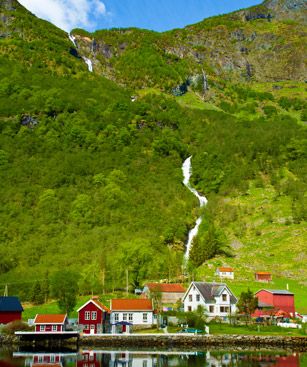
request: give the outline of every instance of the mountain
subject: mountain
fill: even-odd
[[[288,281],[301,292],[306,283],[306,177],[307,173],[306,88],[304,81],[304,3],[289,1],[268,1],[259,6],[206,20],[185,28],[162,33],[136,29],[101,30],[92,34],[82,30],[73,30],[76,46],[63,31],[33,15],[14,0],[1,0],[0,87],[0,284],[9,283],[11,292],[17,293],[24,299],[30,299],[32,283],[65,268],[74,271],[79,279],[80,292],[84,294],[123,287],[128,269],[131,287],[139,287],[144,280],[182,279],[183,256],[188,233],[201,213],[204,219],[192,248],[188,273],[200,278],[213,278],[215,267],[221,264],[234,266],[240,287],[250,286],[254,270],[270,270],[282,286]],[[208,207],[200,210],[196,199],[182,183],[182,163],[192,154],[192,186],[209,199]],[[92,60],[94,71],[89,73],[84,57]],[[307,307],[302,301],[302,311]]]
[[[261,81],[304,80],[306,72],[304,60],[305,50],[305,24],[302,19],[306,20],[306,3],[302,1],[266,1],[262,5],[229,14],[206,19],[200,23],[176,30],[163,33],[159,33],[136,29],[124,29],[97,31],[91,34],[77,29],[72,32],[77,40],[78,51],[93,60],[95,71],[121,83],[135,88],[156,87],[169,90],[179,84],[186,82],[187,76],[200,75],[203,69],[211,79],[230,79],[234,81],[244,81],[248,80]],[[141,77],[146,74],[146,78]]]

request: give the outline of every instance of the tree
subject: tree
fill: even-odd
[[[237,309],[238,307],[239,312],[245,315],[247,319],[246,322],[251,320],[251,316],[258,306],[258,298],[254,296],[253,292],[249,289],[245,292],[241,292],[240,298],[237,304]]]
[[[78,274],[72,271],[66,270],[62,270],[54,273],[51,279],[51,287],[52,295],[57,299],[60,310],[68,314],[73,310],[76,304],[76,299],[78,292]]]
[[[33,286],[30,299],[35,305],[43,304],[44,302],[44,295],[42,291],[41,285],[39,281],[36,281]]]

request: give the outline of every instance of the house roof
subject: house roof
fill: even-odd
[[[77,312],[78,312],[84,308],[84,307],[90,303],[92,303],[96,305],[101,311],[106,311],[104,312],[110,313],[110,309],[108,308],[104,305],[96,298],[93,298],[89,300],[78,309]]]
[[[34,320],[34,324],[64,324],[67,317],[67,315],[65,314],[37,314]]]
[[[18,298],[16,297],[11,296],[5,297],[7,296],[1,296],[0,299],[0,312],[21,312],[23,311],[23,307],[22,307],[20,302]]]
[[[216,283],[196,282],[192,282],[191,286],[190,287],[193,285],[197,288],[202,296],[206,302],[215,302],[215,297],[219,296],[224,290],[226,288],[230,293],[230,299],[231,303],[236,303],[237,299],[230,290],[225,283]]]
[[[271,273],[269,272],[257,272],[254,274],[261,275],[271,275]]]
[[[287,290],[276,290],[266,289],[262,289],[256,292],[256,294],[257,294],[262,291],[265,291],[272,294],[281,295],[294,295],[294,293],[290,292]]]
[[[150,291],[156,291],[164,293],[185,293],[186,290],[185,289],[181,284],[177,284],[173,283],[174,284],[166,283],[147,283],[146,285]]]
[[[153,311],[153,308],[152,301],[147,299],[112,299],[111,302],[111,311]]]
[[[233,268],[229,267],[220,267],[218,268],[219,272],[232,272],[235,270]]]

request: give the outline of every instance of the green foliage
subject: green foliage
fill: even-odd
[[[254,296],[254,294],[249,288],[246,292],[242,292],[240,296],[239,300],[237,304],[238,312],[244,314],[250,321],[251,317],[251,316],[258,306],[258,298]]]
[[[53,274],[51,281],[51,292],[53,297],[57,299],[59,308],[61,312],[68,314],[73,311],[77,301],[78,287],[78,279],[79,277],[77,273],[67,270],[62,270]]]

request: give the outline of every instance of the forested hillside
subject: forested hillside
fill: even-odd
[[[34,280],[42,279],[65,267],[77,273],[81,293],[100,292],[104,289],[123,288],[128,268],[131,287],[139,287],[145,280],[176,279],[181,277],[186,238],[199,213],[197,200],[182,183],[182,162],[192,154],[193,173],[192,183],[209,201],[199,235],[193,245],[189,270],[202,276],[212,274],[210,266],[226,262],[240,269],[238,276],[246,280],[254,270],[268,270],[281,277],[287,277],[303,284],[306,278],[307,222],[306,186],[307,174],[306,87],[303,81],[303,24],[297,14],[291,21],[272,17],[247,19],[257,8],[207,20],[196,25],[162,34],[136,29],[108,31],[98,31],[93,35],[80,30],[73,31],[77,39],[76,49],[67,34],[50,24],[35,17],[13,0],[2,0],[0,12],[1,23],[0,58],[0,284],[0,289],[9,282],[11,291],[28,299]],[[95,73],[89,72],[81,56],[92,57]],[[246,54],[241,50],[248,42],[250,48]],[[242,66],[238,66],[235,60],[238,55]],[[262,43],[270,38],[270,47]]]

